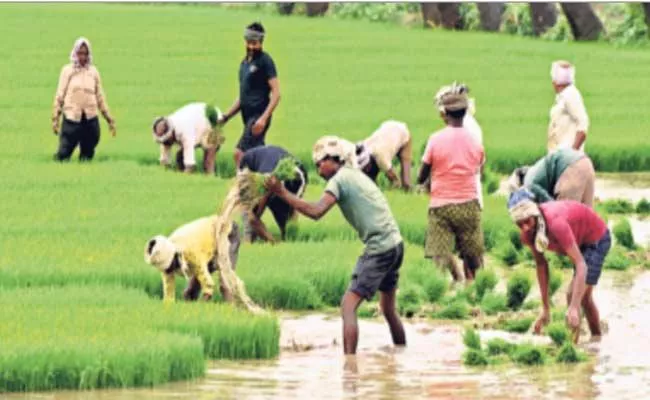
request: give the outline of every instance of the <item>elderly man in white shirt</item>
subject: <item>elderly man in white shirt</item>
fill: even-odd
[[[571,148],[584,152],[586,137],[589,125],[589,118],[581,95],[575,85],[575,67],[566,61],[556,61],[552,63],[551,74],[553,86],[556,93],[555,103],[551,109],[550,114],[550,121],[548,129],[548,141],[547,145],[549,154],[561,148]]]
[[[195,155],[195,147],[200,147],[204,150],[203,167],[206,174],[214,173],[215,160],[217,152],[224,140],[218,122],[221,117],[220,109],[202,102],[196,102],[185,105],[167,117],[157,117],[152,126],[154,140],[160,144],[160,165],[170,166],[170,155],[172,145],[177,144],[182,148],[177,152],[176,159],[178,167],[188,173],[193,173],[196,164]]]

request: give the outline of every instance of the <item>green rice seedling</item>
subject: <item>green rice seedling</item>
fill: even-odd
[[[549,269],[549,297],[552,297],[562,285],[563,279],[562,273],[554,269]]]
[[[534,310],[539,309],[541,305],[541,301],[537,299],[533,299],[535,300],[529,300],[525,302],[521,308],[523,310]]]
[[[551,322],[564,322],[567,310],[567,308],[565,307],[559,307],[555,308],[551,308]]]
[[[521,234],[519,230],[514,228],[509,231],[509,237],[510,241],[514,247],[517,251],[521,251],[523,248],[523,244],[521,241]]]
[[[468,304],[464,301],[460,300],[455,300],[447,305],[441,310],[438,313],[434,314],[434,318],[456,320],[468,319],[469,315],[469,308]]]
[[[484,352],[473,348],[468,348],[463,354],[463,361],[464,365],[471,366],[488,366],[488,359]]]
[[[622,218],[614,225],[613,232],[617,243],[631,250],[637,249],[635,244],[630,223],[626,218]]]
[[[603,267],[605,269],[618,270],[623,271],[628,269],[632,265],[632,261],[624,249],[619,246],[614,246],[611,250],[607,255],[604,262]]]
[[[427,300],[431,303],[435,303],[442,299],[448,287],[448,283],[446,278],[439,271],[434,269],[425,277],[423,281],[423,285],[426,295]]]
[[[517,346],[501,338],[492,338],[487,343],[487,351],[488,355],[493,356],[504,354],[508,355],[512,353],[512,352]]]
[[[547,325],[546,331],[549,336],[557,346],[562,346],[566,341],[570,339],[570,334],[565,324],[560,322],[555,322]]]
[[[525,273],[518,271],[513,274],[508,281],[507,288],[508,307],[513,310],[517,310],[521,307],[530,291],[532,284],[531,278]]]
[[[582,352],[576,349],[574,345],[570,341],[566,341],[561,347],[556,357],[556,361],[559,363],[565,363],[569,364],[572,363],[576,363],[587,360],[587,356]]]
[[[423,300],[427,297],[421,286],[414,284],[408,284],[398,290],[397,297],[397,304],[399,313],[410,318],[420,310]]]
[[[490,315],[494,315],[500,312],[508,311],[507,300],[506,296],[500,293],[488,292],[483,298],[481,302],[481,309],[485,314]]]
[[[545,350],[541,347],[528,343],[517,345],[517,348],[513,351],[511,356],[513,361],[518,364],[529,365],[529,366],[536,365],[542,365],[546,363],[546,358],[547,358]]]
[[[170,381],[199,378],[205,374],[205,358],[273,358],[279,353],[279,322],[271,315],[253,315],[229,306],[203,303],[164,305],[137,289],[127,289],[111,286],[88,285],[84,287],[44,288],[0,290],[0,317],[3,321],[0,330],[4,345],[0,347],[0,391],[33,391],[67,389],[119,388],[141,386],[154,386]]]
[[[650,201],[644,198],[643,197],[637,204],[635,209],[636,213],[641,214],[650,214]]]
[[[297,165],[295,158],[288,156],[281,159],[270,174],[265,174],[249,171],[245,171],[237,175],[237,182],[240,200],[243,205],[250,208],[257,204],[266,193],[266,189],[264,185],[265,180],[270,176],[274,176],[281,181],[288,181],[296,179],[297,175],[296,169]]]
[[[525,317],[521,318],[516,318],[504,320],[497,325],[498,329],[504,330],[509,332],[518,333],[524,333],[528,332],[535,319],[534,317]]]
[[[573,269],[574,266],[571,260],[568,256],[562,256],[554,253],[549,255],[547,259],[550,267],[553,269],[557,268],[564,269]]]
[[[471,328],[469,328],[464,331],[463,341],[466,347],[477,350],[481,350],[481,340],[480,336],[477,331]]]
[[[518,264],[521,260],[520,254],[515,247],[510,241],[502,242],[502,245],[499,246],[496,251],[499,258],[501,260],[508,266],[512,266]]]
[[[496,273],[493,269],[485,268],[481,268],[477,273],[473,284],[476,291],[476,297],[477,301],[481,301],[486,293],[492,292],[498,283],[498,277]]]
[[[257,278],[248,278],[245,282],[249,296],[257,303],[264,307],[269,307],[277,309],[304,310],[310,310],[319,309],[323,304],[320,296],[313,285],[304,277],[290,275],[285,273],[276,275],[271,281],[264,276]]]
[[[216,108],[211,104],[206,104],[205,109],[205,113],[206,117],[210,123],[213,128],[217,126],[218,120],[218,113]]]
[[[357,316],[361,318],[372,318],[376,316],[378,309],[378,304],[373,302],[365,302],[359,306],[357,310]]]
[[[604,201],[599,205],[606,213],[611,214],[627,214],[634,213],[635,209],[634,205],[630,201],[622,199],[613,199]]]

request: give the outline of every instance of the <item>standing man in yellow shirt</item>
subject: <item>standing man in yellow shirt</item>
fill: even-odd
[[[90,43],[86,38],[81,37],[75,42],[70,57],[71,63],[64,66],[61,71],[53,107],[52,126],[54,134],[59,135],[59,148],[53,159],[60,161],[68,161],[78,144],[80,148],[80,161],[90,161],[94,156],[96,147],[100,138],[100,125],[97,117],[98,111],[102,113],[108,124],[113,136],[116,136],[115,121],[111,116],[106,102],[99,72],[93,64],[93,60]],[[60,117],[63,113],[63,122],[59,130]]]
[[[548,129],[548,154],[552,153],[560,148],[571,148],[584,152],[585,143],[589,126],[589,118],[581,95],[575,84],[575,67],[566,61],[557,61],[552,63],[551,74],[553,86],[556,93],[555,103],[550,112],[550,121]]]

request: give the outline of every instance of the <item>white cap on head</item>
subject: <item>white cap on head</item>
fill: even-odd
[[[338,157],[341,161],[349,160],[351,156],[349,151],[355,152],[355,148],[354,144],[350,150],[348,142],[336,136],[323,136],[314,144],[312,154],[314,163],[317,163],[327,157]]]
[[[171,264],[176,253],[176,248],[172,242],[166,237],[161,235],[157,235],[148,241],[144,250],[144,256],[145,262],[152,265],[162,272],[168,269]]]
[[[575,83],[575,67],[570,63],[566,61],[560,60],[552,63],[551,74],[552,82],[559,85],[569,85]]]

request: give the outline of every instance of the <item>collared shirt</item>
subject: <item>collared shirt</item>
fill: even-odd
[[[409,141],[411,137],[406,124],[392,120],[384,122],[371,136],[363,142],[373,156],[379,168],[384,172],[389,171],[392,167],[392,160]]]
[[[574,144],[577,132],[582,131],[586,133],[589,127],[589,118],[581,95],[575,85],[570,85],[556,95],[555,102],[550,112],[550,121],[548,129],[548,141],[547,145],[549,154],[550,153],[560,148],[571,148]],[[584,141],[579,151],[584,151]]]
[[[196,164],[195,155],[195,148],[200,146],[205,149],[209,149],[215,147],[208,140],[212,133],[212,127],[206,115],[205,107],[207,103],[195,102],[186,105],[176,111],[168,117],[174,130],[175,141],[179,143],[183,152],[183,163],[187,166],[193,166]],[[160,161],[166,164],[170,163],[171,146],[161,144],[160,148],[161,152],[160,157]]]
[[[243,118],[248,118],[257,115],[261,115],[266,109],[270,102],[270,97],[271,88],[268,81],[273,78],[277,77],[277,71],[273,60],[268,53],[262,51],[249,62],[246,57],[241,63],[239,70],[240,96],[240,105]]]
[[[76,67],[72,64],[68,64],[63,67],[60,74],[57,90],[55,95],[53,117],[57,117],[62,111],[66,119],[77,122],[81,121],[83,112],[89,119],[97,116],[99,109],[105,116],[109,115],[109,110],[106,102],[99,72],[94,65],[88,65],[84,67]]]
[[[215,258],[217,253],[217,247],[216,224],[218,221],[219,216],[212,216],[198,219],[180,227],[169,236],[169,239],[182,254],[182,256],[187,264],[189,271],[188,279],[196,278],[198,281],[204,294],[208,294],[212,295],[214,291],[214,282],[208,268],[209,262]],[[180,269],[172,273],[162,273],[164,300],[167,302],[175,300],[175,275],[183,275]]]

